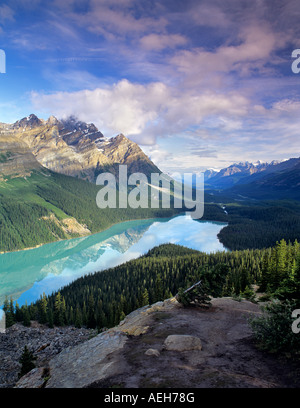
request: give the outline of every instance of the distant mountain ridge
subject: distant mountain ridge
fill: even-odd
[[[254,164],[247,162],[234,164],[215,173],[211,174],[210,172],[205,175],[206,188],[225,190],[227,193],[260,199],[300,199],[300,157],[298,158],[292,158],[282,161],[274,161],[267,163],[258,162]]]
[[[94,124],[89,124],[80,121],[73,117],[66,119],[59,120],[53,116],[46,120],[39,119],[36,115],[32,114],[27,117],[21,119],[12,124],[0,123],[0,152],[2,159],[2,166],[0,160],[0,174],[14,174],[15,166],[14,159],[19,155],[19,161],[22,161],[20,150],[23,150],[23,172],[26,173],[32,167],[42,166],[55,172],[95,182],[97,175],[104,170],[115,169],[116,164],[127,164],[129,174],[138,171],[147,174],[160,171],[156,165],[146,156],[138,145],[121,134],[110,139],[106,138],[97,128]],[[5,161],[8,152],[10,159]]]
[[[244,181],[247,177],[263,172],[272,167],[276,166],[281,163],[275,160],[270,163],[264,163],[259,161],[256,163],[245,162],[235,163],[227,167],[222,169],[218,172],[211,173],[211,169],[205,174],[206,180],[208,184],[216,188],[220,188],[222,189],[231,187],[236,184]]]

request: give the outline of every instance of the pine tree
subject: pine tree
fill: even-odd
[[[54,324],[58,326],[63,326],[64,324],[64,319],[63,300],[60,292],[58,292],[55,298],[54,311]]]
[[[104,311],[103,312],[102,302],[100,299],[97,304],[96,322],[96,323],[98,330],[102,329],[103,327],[107,326],[107,322]]]
[[[119,318],[119,322],[120,321],[124,320],[126,316],[124,312],[125,311],[121,311]]]
[[[54,320],[53,311],[50,307],[48,310],[48,315],[47,320],[49,328],[53,328],[54,326]]]
[[[23,318],[23,324],[24,326],[29,327],[31,325],[29,309],[26,301],[25,305],[22,306]]]
[[[21,370],[19,374],[19,378],[26,374],[34,368],[35,368],[34,360],[36,360],[36,358],[33,354],[28,348],[29,347],[25,346],[21,357],[19,361],[21,364]]]
[[[73,307],[71,306],[69,311],[69,315],[68,318],[69,324],[74,324],[74,314]]]
[[[286,242],[283,238],[279,243],[278,242],[276,247],[277,255],[277,263],[278,261],[277,268],[277,272],[279,279],[279,281],[283,279],[287,276],[288,267],[287,266],[287,246]]]
[[[75,320],[74,324],[76,328],[81,328],[82,326],[82,315],[80,311],[79,307],[76,307],[75,314]]]
[[[267,287],[269,280],[270,273],[269,272],[269,257],[267,252],[265,252],[263,258],[262,262],[261,277],[261,282],[260,289],[261,291],[265,291],[267,288]]]
[[[15,307],[15,318],[16,322],[19,322],[23,321],[23,314],[21,309],[18,303],[19,302],[16,302]]]
[[[7,297],[6,296],[3,306],[3,311],[5,312],[6,326],[6,327],[10,327],[15,323],[14,308],[12,297],[9,302]]]
[[[141,307],[144,306],[149,305],[149,294],[147,288],[145,288],[142,294],[141,303]]]
[[[85,301],[83,302],[82,313],[82,325],[85,326],[87,325],[87,310]]]
[[[67,318],[67,314],[66,303],[65,299],[62,295],[61,311],[62,319],[62,325],[67,324],[68,324]]]
[[[92,294],[90,294],[89,297],[88,302],[87,321],[87,327],[90,328],[95,328],[96,326],[95,309],[95,305],[94,298]]]
[[[42,295],[39,304],[39,322],[43,324],[45,324],[48,320],[48,312],[47,314],[48,304],[47,299],[45,293],[43,293],[43,297]]]
[[[155,283],[154,294],[153,301],[154,303],[160,301],[164,300],[163,297],[163,284],[162,279],[160,274],[158,274]]]

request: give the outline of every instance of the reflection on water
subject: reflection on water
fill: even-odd
[[[27,301],[29,303],[39,298],[43,293],[50,294],[63,286],[84,275],[116,266],[122,263],[140,256],[155,246],[168,242],[182,245],[209,253],[224,249],[223,245],[217,240],[217,234],[223,228],[224,223],[207,222],[194,220],[189,216],[180,216],[169,219],[136,220],[118,224],[103,232],[86,237],[47,244],[35,249],[4,254],[0,254],[0,304],[2,304],[6,295],[18,301],[20,306]]]

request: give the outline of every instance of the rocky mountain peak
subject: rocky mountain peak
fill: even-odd
[[[124,135],[124,134],[121,133],[119,134],[115,137],[115,140],[121,141],[128,140]]]
[[[28,153],[32,154],[39,164],[55,172],[77,177],[94,182],[97,176],[103,169],[115,168],[116,164],[128,164],[128,172],[142,172],[146,174],[160,171],[143,152],[137,144],[129,140],[122,133],[110,139],[105,138],[93,123],[86,123],[73,116],[63,119],[58,119],[54,116],[50,116],[47,121],[39,119],[36,115],[32,114],[10,125],[4,124],[0,125],[0,135],[14,134],[13,135],[17,143],[23,143],[28,149]]]
[[[13,124],[13,129],[18,129],[23,128],[24,130],[27,129],[31,129],[43,125],[43,122],[35,115],[33,114],[28,115],[30,116],[25,117],[18,121]]]
[[[48,119],[46,123],[48,124],[46,125],[54,126],[59,124],[59,122],[57,118],[55,116],[51,115]]]
[[[61,119],[59,123],[59,130],[62,137],[68,145],[76,145],[82,141],[83,139],[92,142],[96,141],[100,139],[105,139],[104,136],[97,128],[93,123],[88,124],[79,120],[75,116],[71,116],[65,119]]]
[[[90,132],[99,132],[99,131],[96,126],[92,123],[89,124],[80,120],[74,116],[71,116],[65,119],[61,119],[60,122],[63,126],[65,130],[66,129],[70,131],[83,131],[83,132],[87,130]]]

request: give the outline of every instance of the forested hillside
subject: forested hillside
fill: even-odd
[[[43,323],[59,325],[71,324],[78,327],[82,326],[102,328],[114,326],[129,313],[141,306],[174,296],[180,288],[186,288],[200,280],[207,289],[207,294],[215,297],[226,296],[237,296],[241,295],[251,299],[254,295],[250,285],[255,283],[270,296],[284,296],[287,291],[292,299],[300,286],[300,244],[296,241],[293,245],[282,240],[273,249],[257,250],[249,250],[229,252],[221,252],[210,255],[171,244],[163,245],[153,249],[144,256],[108,270],[80,278],[51,296],[44,296],[34,304],[14,307],[13,303],[6,301],[6,312],[7,322],[22,321],[29,325],[29,319],[36,319]]]
[[[72,218],[85,229],[85,234],[99,232],[118,222],[136,219],[162,217],[170,217],[180,212],[178,210],[170,209],[129,209],[101,209],[97,207],[96,196],[100,188],[94,184],[75,178],[45,170],[45,173],[33,172],[30,178],[8,178],[5,182],[0,180],[0,251],[10,251],[32,247],[37,245],[78,236],[76,231],[69,230],[63,221]],[[220,209],[215,206],[212,216],[216,213],[222,213]]]
[[[70,218],[77,222],[85,229],[84,234],[99,232],[118,222],[134,219],[162,217],[168,217],[181,213],[179,209],[150,209],[130,209],[99,209],[96,204],[96,196],[100,187],[86,181],[45,170],[44,172],[33,172],[30,178],[8,178],[7,182],[0,181],[0,251],[10,251],[27,248],[46,243],[79,236],[77,231],[68,229],[63,221]],[[222,196],[216,196],[213,201],[211,197],[206,196],[203,220],[227,222],[228,226],[222,229],[218,237],[225,247],[231,250],[265,248],[275,245],[278,240],[283,239],[293,241],[300,237],[300,204],[295,201],[274,201],[254,203],[232,202]],[[221,201],[225,202],[226,213],[222,207]]]
[[[267,248],[275,245],[277,241],[284,239],[292,242],[300,237],[300,203],[296,201],[289,201],[267,201],[247,203],[242,202],[230,203],[226,204],[227,218],[228,225],[219,232],[218,237],[225,247],[235,250],[262,248]]]

